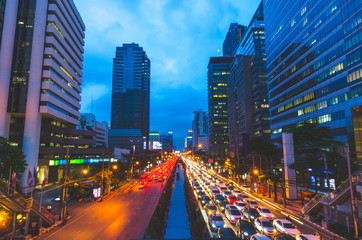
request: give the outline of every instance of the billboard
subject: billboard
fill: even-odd
[[[152,148],[154,150],[162,149],[162,142],[157,141],[153,141]]]

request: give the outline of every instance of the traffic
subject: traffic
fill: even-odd
[[[250,189],[245,186],[241,186],[222,177],[213,171],[209,170],[186,157],[182,157],[187,167],[187,176],[194,191],[195,197],[198,201],[203,216],[208,228],[211,237],[220,238],[228,238],[237,237],[242,239],[259,240],[265,240],[269,239],[278,240],[316,240],[321,238],[311,230],[304,226],[302,222],[297,219],[292,220],[288,215],[270,206],[266,206],[265,202],[251,194]]]

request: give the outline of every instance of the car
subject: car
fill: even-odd
[[[246,205],[244,202],[240,201],[235,201],[234,204],[237,208],[241,211]]]
[[[200,201],[201,199],[201,204],[204,205],[210,203],[211,199],[208,197],[210,196],[205,195],[201,196],[201,197]]]
[[[234,232],[231,228],[218,228],[216,234],[214,235],[218,238],[236,238],[236,236]]]
[[[282,233],[286,233],[293,236],[294,237],[298,234],[300,234],[300,232],[293,224],[293,223],[288,220],[284,219],[276,219],[273,221],[273,225],[277,231]]]
[[[214,196],[214,201],[219,202],[220,201],[224,201],[224,197],[220,194],[218,194]]]
[[[237,232],[238,237],[239,237],[242,239],[250,239],[250,238],[252,235],[257,233],[253,225],[250,221],[246,220],[243,220],[239,219],[236,224]]]
[[[233,195],[234,195],[239,198],[240,194],[241,196],[241,191],[240,191],[236,189],[235,189],[232,191]]]
[[[205,209],[207,214],[209,215],[217,213],[217,208],[215,204],[210,203],[208,204],[207,204]]]
[[[250,187],[246,185],[242,185],[242,188],[245,190],[250,190]]]
[[[257,208],[257,209],[259,213],[261,216],[262,217],[266,218],[270,220],[273,220],[274,216],[269,209],[265,207],[260,206],[258,207]]]
[[[197,189],[195,190],[203,191],[203,188],[201,186],[199,186],[195,188]]]
[[[296,236],[296,240],[319,240],[320,238],[318,236],[310,234],[299,234]]]
[[[254,208],[248,207],[244,207],[242,211],[243,217],[243,218],[247,219],[251,221],[253,221],[257,218],[261,216],[260,215],[256,209]]]
[[[225,210],[226,205],[230,204],[226,201],[221,201],[217,202],[217,203],[222,212],[226,211]]]
[[[140,189],[144,189],[145,187],[145,186],[144,182],[141,182],[138,187]]]
[[[223,192],[228,190],[226,186],[224,185],[219,185],[219,188],[220,192]]]
[[[237,201],[237,200],[236,196],[232,195],[229,195],[227,199],[230,203],[231,204],[235,204],[233,203]]]
[[[235,224],[241,217],[242,216],[240,212],[236,207],[236,206],[229,204],[227,204],[225,208],[225,215],[228,220],[233,224]]]
[[[251,236],[250,239],[251,240],[270,240],[269,237],[266,236],[261,234],[255,234]]]
[[[249,196],[244,194],[240,194],[242,195],[239,195],[239,199],[241,200],[245,200],[249,198]]]
[[[296,240],[296,238],[288,234],[279,233],[275,236],[274,236],[273,240]]]
[[[221,228],[226,227],[226,224],[225,224],[223,219],[221,215],[219,214],[211,214],[208,219],[212,230],[215,230],[217,228]]]
[[[204,195],[206,195],[204,191],[200,190],[198,192],[197,190],[197,195],[198,199],[202,199],[200,198]]]
[[[234,189],[234,187],[232,186],[228,186],[227,189],[232,192]]]
[[[250,207],[257,208],[258,207],[258,203],[254,200],[249,199],[245,199],[244,202]]]
[[[222,195],[225,197],[223,198],[227,198],[230,194],[231,196],[231,192],[226,190],[222,192]]]
[[[257,231],[268,236],[271,236],[276,234],[277,232],[274,228],[272,223],[268,220],[268,219],[260,217],[254,221],[254,225]]]

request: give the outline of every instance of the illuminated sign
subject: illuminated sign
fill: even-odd
[[[152,145],[152,149],[157,150],[158,149],[162,149],[162,142],[157,141],[153,141]]]
[[[110,160],[109,158],[105,158],[97,159],[91,158],[93,159],[71,159],[69,160],[70,164],[77,164],[94,163],[98,163],[103,161],[105,162],[109,162]],[[66,160],[49,160],[49,166],[53,166],[64,165],[66,164]],[[111,160],[111,161],[118,162],[115,159]]]

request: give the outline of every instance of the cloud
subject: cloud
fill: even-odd
[[[82,102],[82,111],[90,111],[91,96],[93,96],[93,110],[99,120],[110,121],[111,90],[112,82],[112,63],[115,53],[116,47],[126,43],[134,42],[139,44],[146,52],[151,61],[151,129],[166,132],[171,131],[175,132],[176,145],[180,146],[187,131],[191,126],[192,112],[196,109],[207,109],[207,66],[210,56],[218,56],[217,49],[222,50],[222,44],[230,24],[235,21],[247,26],[260,2],[253,0],[193,0],[185,1],[163,0],[134,0],[130,1],[110,0],[74,0],[86,26],[85,53]]]

